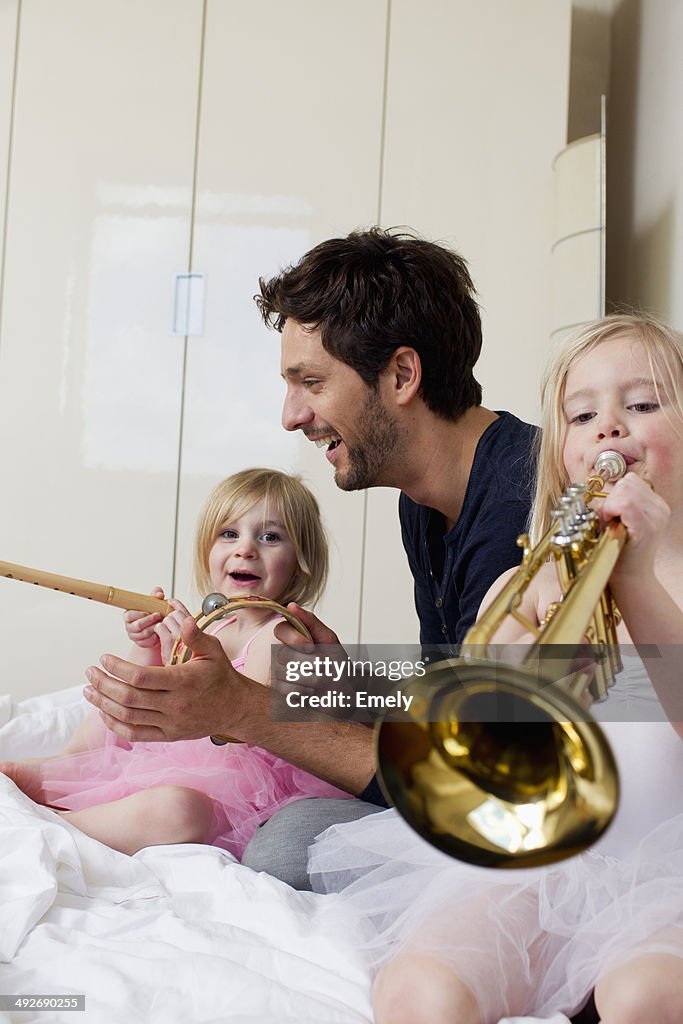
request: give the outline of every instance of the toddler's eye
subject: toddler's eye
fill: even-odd
[[[593,419],[596,413],[590,412],[583,412],[585,413],[580,413],[573,417],[569,422],[579,424],[586,423]]]
[[[220,532],[219,537],[226,540],[235,539],[237,535],[236,531],[231,529],[225,529]]]
[[[280,541],[280,535],[276,533],[272,532],[267,532],[262,535],[262,539],[267,543],[276,543]]]
[[[659,408],[658,402],[648,401],[644,402],[633,403],[629,408],[639,413],[647,413],[655,411]]]

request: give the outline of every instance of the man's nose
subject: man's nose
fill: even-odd
[[[284,400],[281,419],[282,425],[287,431],[294,431],[302,428],[313,421],[315,415],[307,402],[301,400],[301,396],[288,392]]]

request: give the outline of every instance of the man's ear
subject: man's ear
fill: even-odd
[[[390,384],[395,402],[400,405],[406,405],[414,398],[419,390],[422,373],[420,357],[414,348],[403,346],[396,349],[387,367]]]

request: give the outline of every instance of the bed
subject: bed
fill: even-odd
[[[63,1021],[67,1024],[134,1024],[145,1021],[185,1024],[258,1022],[262,1024],[371,1024],[370,979],[354,948],[353,927],[341,926],[336,898],[296,892],[279,881],[239,865],[228,854],[213,847],[190,845],[147,848],[130,859],[79,833],[50,810],[35,805],[5,776],[0,774],[0,995],[0,1023]],[[79,687],[13,704],[10,696],[0,696],[0,760],[58,753],[87,708]],[[7,996],[57,995],[85,995],[85,1012],[81,1018],[68,1009],[21,1010],[10,1007]],[[530,1018],[507,1018],[507,1024],[533,1024]],[[555,1016],[551,1024],[568,1024],[565,1017]]]

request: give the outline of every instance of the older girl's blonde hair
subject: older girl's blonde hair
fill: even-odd
[[[645,349],[656,390],[660,383],[668,401],[683,423],[683,396],[681,392],[683,377],[683,335],[648,313],[617,313],[586,325],[576,334],[558,346],[544,374],[541,391],[542,413],[541,417],[542,431],[538,449],[536,490],[530,523],[531,544],[536,544],[550,525],[550,513],[557,504],[565,487],[571,482],[567,477],[562,458],[566,428],[563,406],[567,373],[574,362],[603,341],[621,338],[625,344],[641,342]]]
[[[269,468],[252,468],[234,474],[219,483],[209,496],[199,519],[195,541],[194,575],[199,594],[206,595],[212,588],[209,572],[209,553],[214,542],[224,527],[244,514],[262,499],[271,514],[275,513],[281,519],[295,550],[297,567],[285,593],[276,598],[282,605],[292,601],[302,604],[314,605],[323,591],[328,576],[328,546],[318,504],[312,493],[298,477]]]

